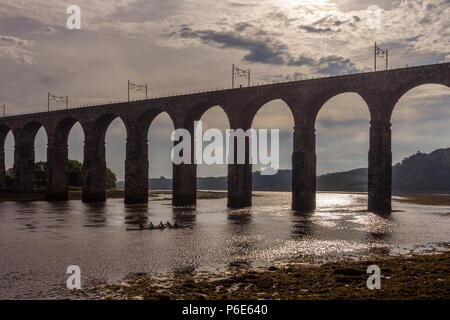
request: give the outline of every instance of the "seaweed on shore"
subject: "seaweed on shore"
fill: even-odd
[[[102,299],[149,299],[153,300],[164,299],[206,299],[210,300],[223,299],[231,300],[238,299],[250,300],[259,299],[413,299],[450,299],[450,252],[444,252],[422,255],[385,257],[381,256],[373,256],[360,261],[351,260],[327,263],[318,265],[290,264],[283,266],[274,266],[261,270],[236,271],[227,274],[195,273],[192,269],[185,273],[180,270],[166,277],[158,277],[142,274],[117,285],[104,285],[90,289],[85,294],[98,293]],[[367,278],[371,275],[366,273],[368,265],[378,265],[381,269],[381,290],[369,290],[366,285]]]

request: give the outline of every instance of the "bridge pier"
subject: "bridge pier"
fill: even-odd
[[[48,201],[68,201],[68,195],[69,165],[68,160],[68,147],[67,143],[62,144],[58,144],[49,137],[48,141],[47,154],[46,181],[46,190],[45,199]]]
[[[294,145],[292,159],[292,209],[301,212],[310,212],[315,210],[316,206],[316,160],[315,145],[316,143],[314,126],[308,127],[303,126],[298,128],[297,125],[294,129]]]
[[[4,147],[2,146],[0,149],[0,189],[2,189],[6,187],[6,182],[5,157]]]
[[[149,191],[148,182],[149,172],[148,149],[148,144],[147,137],[139,139],[134,138],[131,136],[127,139],[126,148],[125,173],[125,204],[131,204],[148,203],[148,189]]]
[[[5,157],[4,144],[6,137],[6,129],[5,132],[1,132],[4,130],[0,130],[0,189],[2,189],[6,187],[6,178],[5,161]]]
[[[189,122],[185,122],[189,124],[185,129],[189,131],[191,139],[191,164],[173,164],[172,198],[172,204],[175,206],[185,206],[196,205],[197,201],[197,166],[195,163],[195,146],[194,123],[193,121]],[[183,138],[180,138],[179,142],[174,142],[174,145],[181,143]],[[181,126],[176,125],[176,129]]]
[[[391,134],[391,123],[388,121],[371,121],[370,134],[369,166],[368,173],[368,210],[377,213],[391,213],[392,168]]]
[[[106,172],[105,149],[104,137],[101,139],[95,139],[86,135],[86,139],[84,149],[83,174],[83,189],[82,200],[85,202],[95,202],[106,201]]]
[[[15,134],[16,139],[15,143],[14,158],[14,170],[13,191],[19,193],[28,193],[35,192],[36,187],[35,178],[35,171],[34,173],[35,164],[34,135],[32,140],[28,135],[20,134]]]
[[[228,192],[227,196],[228,200],[227,205],[230,208],[241,208],[248,207],[252,205],[252,164],[228,164]]]
[[[172,204],[175,206],[181,206],[196,205],[197,199],[197,164],[185,164],[175,165],[174,163],[173,167]]]
[[[227,207],[236,209],[248,207],[252,206],[252,166],[250,156],[250,137],[244,136],[245,163],[241,164],[238,163],[238,151],[239,147],[238,144],[241,143],[237,137],[229,137],[235,140],[232,143],[230,140],[230,145],[233,143],[233,163],[228,164],[227,195]],[[232,129],[236,130],[240,129],[241,124],[232,123]],[[245,124],[247,125],[242,125],[244,132],[247,132],[251,125]]]
[[[0,127],[0,189],[2,189],[6,187],[6,180],[5,159],[5,153],[4,146],[7,134],[8,134],[9,130],[8,128],[1,126]]]

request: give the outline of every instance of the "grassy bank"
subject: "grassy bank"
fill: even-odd
[[[43,191],[39,191],[32,193],[16,193],[9,191],[0,191],[0,202],[5,201],[45,201],[45,194]],[[71,187],[69,190],[69,200],[82,200],[82,192],[81,188]],[[112,190],[107,190],[107,198],[124,198],[124,190],[118,190],[114,189]]]
[[[446,206],[450,206],[450,195],[446,194],[404,194],[394,195],[393,199],[397,201],[405,203],[409,203],[421,205],[425,205]]]
[[[393,200],[401,202],[422,205],[450,206],[450,195],[446,194],[397,194],[393,196]],[[43,190],[39,190],[34,193],[29,193],[21,194],[3,190],[5,191],[0,191],[0,201],[41,201],[45,200],[45,195]],[[197,191],[197,199],[221,199],[227,197],[227,191]],[[155,190],[149,192],[149,197],[158,200],[171,200],[172,191],[167,190]],[[69,200],[81,200],[82,196],[82,191],[80,187],[70,187],[69,192]],[[124,198],[124,190],[120,189],[107,190],[107,198],[117,199]],[[261,196],[261,194],[252,194],[253,197]],[[334,193],[342,193],[340,192],[331,192]],[[352,192],[344,192],[348,194]]]
[[[45,201],[45,193],[41,190],[34,193],[14,193],[10,191],[0,191],[0,202],[5,201]],[[197,191],[197,199],[221,199],[227,197],[227,193],[218,191]],[[149,197],[158,200],[171,200],[171,191],[149,191]],[[69,192],[69,200],[82,200],[82,189],[78,187],[70,187]],[[124,199],[124,190],[120,189],[114,189],[112,190],[107,190],[107,198],[114,199]]]
[[[94,294],[103,299],[196,299],[242,299],[246,300],[261,299],[450,299],[450,251],[431,255],[419,255],[408,257],[373,257],[359,262],[349,261],[329,263],[309,266],[297,264],[292,264],[281,267],[272,267],[259,271],[249,271],[241,272],[237,270],[227,275],[218,275],[206,274],[196,275],[189,272],[178,272],[171,274],[168,278],[154,277],[144,275],[136,276],[117,285],[102,285],[80,293],[82,295]],[[369,290],[365,284],[369,276],[366,272],[368,265],[377,264],[381,269],[381,290]]]

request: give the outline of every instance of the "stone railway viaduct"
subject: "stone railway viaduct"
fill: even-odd
[[[85,136],[84,153],[83,201],[106,201],[106,188],[105,135],[109,124],[119,116],[125,125],[127,133],[125,172],[125,203],[146,203],[148,199],[148,147],[147,134],[153,119],[162,112],[167,112],[176,128],[184,128],[190,131],[193,138],[194,121],[199,120],[204,112],[215,106],[222,107],[228,118],[231,129],[248,129],[260,107],[272,100],[280,99],[288,105],[294,118],[294,143],[292,159],[292,209],[299,211],[311,211],[315,209],[316,178],[315,121],[322,106],[330,99],[339,94],[350,92],[359,94],[365,100],[370,112],[370,137],[368,189],[368,210],[375,212],[391,212],[391,176],[392,164],[391,141],[391,115],[398,100],[409,90],[422,84],[438,84],[450,86],[450,63],[431,65],[298,81],[159,98],[5,117],[0,119],[0,186],[5,182],[4,143],[7,134],[12,131],[15,140],[14,163],[14,191],[19,192],[35,192],[34,163],[34,142],[37,131],[44,126],[48,137],[46,195],[46,200],[68,200],[68,135],[75,122],[81,123]],[[228,168],[228,206],[235,208],[250,206],[252,185],[251,164],[230,164]],[[191,164],[173,165],[173,205],[192,205],[196,203],[196,164]]]

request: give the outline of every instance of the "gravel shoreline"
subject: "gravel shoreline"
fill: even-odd
[[[426,254],[407,256],[370,256],[358,261],[350,260],[313,265],[306,265],[298,263],[290,263],[283,266],[272,266],[262,270],[238,271],[219,274],[206,273],[196,274],[189,270],[176,272],[165,277],[140,274],[133,276],[119,284],[98,286],[76,293],[81,297],[95,296],[102,300],[120,300],[124,299],[139,300],[185,299],[194,300],[219,300],[292,299],[296,300],[311,299],[450,299],[450,251],[439,252],[435,251]],[[368,290],[366,283],[369,276],[366,269],[370,265],[378,265],[381,270],[381,290]]]

